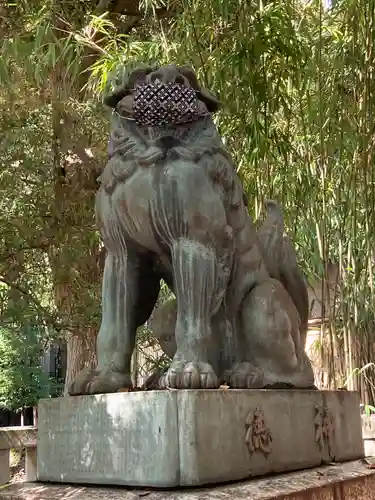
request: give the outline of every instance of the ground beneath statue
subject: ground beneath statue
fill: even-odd
[[[334,464],[303,471],[280,475],[272,477],[207,488],[158,491],[153,490],[122,488],[111,488],[47,484],[37,483],[18,483],[0,488],[0,498],[6,500],[139,500],[143,498],[150,500],[290,500],[371,500],[375,499],[375,471],[362,461],[355,461],[342,464]]]

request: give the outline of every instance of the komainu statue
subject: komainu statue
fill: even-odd
[[[106,104],[114,109],[108,162],[103,172],[96,202],[97,222],[107,251],[102,288],[102,320],[97,343],[98,366],[94,371],[82,371],[70,387],[70,395],[115,392],[122,388],[131,387],[130,366],[137,328],[148,320],[154,308],[163,278],[177,297],[155,311],[152,326],[173,361],[160,380],[162,386],[179,389],[217,389],[223,382],[234,388],[291,387],[310,388],[315,384],[312,369],[304,349],[307,329],[308,304],[306,288],[291,241],[284,233],[282,212],[274,201],[266,202],[267,216],[258,232],[249,215],[242,186],[230,156],[224,146],[212,118],[221,104],[209,91],[201,87],[192,68],[170,65],[135,70],[124,84],[107,97]]]

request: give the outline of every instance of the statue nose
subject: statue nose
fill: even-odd
[[[165,84],[170,83],[177,83],[189,87],[190,85],[186,77],[181,74],[177,69],[176,65],[169,65],[161,68],[149,74],[146,78],[146,83],[152,83],[156,80],[158,80]]]
[[[171,149],[179,145],[180,141],[176,138],[170,135],[166,135],[159,138],[156,142],[156,143],[162,150],[166,151]]]

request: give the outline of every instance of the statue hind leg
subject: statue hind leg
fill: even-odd
[[[245,298],[241,311],[241,322],[244,333],[248,340],[247,357],[248,362],[239,363],[227,375],[228,384],[235,388],[293,387],[300,388],[314,388],[314,374],[309,360],[305,352],[304,345],[299,341],[301,320],[295,305],[283,286],[278,280],[269,279],[253,289]]]

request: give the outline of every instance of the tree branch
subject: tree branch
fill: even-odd
[[[139,8],[140,3],[139,0],[100,0],[97,6],[96,11],[97,14],[102,14],[105,12],[115,13],[123,15],[131,16],[144,17],[144,12]],[[163,17],[168,14],[171,8],[163,7],[165,8],[161,8],[155,9],[155,13],[157,17]]]
[[[137,0],[100,0],[94,12],[97,15],[101,15],[107,12],[116,28],[122,35],[128,35],[135,27],[139,26],[144,18],[145,14],[139,7],[141,1]],[[88,69],[99,59],[101,52],[95,45],[100,46],[102,33],[93,33],[93,44],[86,47],[82,58],[83,62],[79,87],[84,88],[89,77]],[[152,13],[159,19],[173,16],[177,11],[179,4],[179,0],[170,3],[167,7],[157,9]],[[127,16],[128,18],[125,23],[120,17]]]
[[[0,276],[0,282],[13,289],[17,291],[21,294],[28,298],[35,306],[39,312],[43,315],[44,319],[47,319],[46,323],[50,324],[57,331],[62,331],[62,325],[58,323],[51,313],[43,306],[40,303],[29,291],[18,285],[8,280],[4,276]]]

